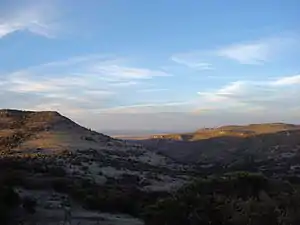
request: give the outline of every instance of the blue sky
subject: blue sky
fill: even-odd
[[[126,132],[148,131],[180,131],[196,129],[200,127],[237,123],[282,122],[300,123],[300,107],[299,103],[300,89],[300,37],[299,16],[300,2],[296,0],[211,1],[189,0],[154,0],[150,1],[132,0],[91,0],[87,1],[53,0],[30,1],[22,0],[1,0],[0,5],[0,108],[15,108],[33,110],[56,110],[87,126],[103,131],[111,132],[118,130]]]

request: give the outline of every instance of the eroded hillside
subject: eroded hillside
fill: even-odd
[[[101,209],[105,212],[116,212],[134,215],[136,204],[141,204],[148,193],[175,190],[191,180],[191,176],[186,172],[188,168],[162,155],[149,151],[139,144],[135,144],[122,140],[115,139],[80,126],[69,119],[56,112],[32,112],[12,110],[0,110],[0,149],[1,153],[0,164],[1,169],[0,178],[4,183],[11,183],[18,186],[21,193],[27,193],[34,197],[35,189],[49,194],[53,191],[65,193],[67,197],[79,214],[82,214],[77,205],[82,205],[87,209]],[[50,201],[44,199],[38,209],[47,214],[51,213]],[[126,199],[135,194],[133,206],[119,206],[120,202],[127,204]],[[57,192],[56,197],[58,202],[62,202],[62,197]],[[61,213],[59,203],[54,208]],[[116,199],[119,194],[121,198]],[[55,222],[59,222],[57,217]]]

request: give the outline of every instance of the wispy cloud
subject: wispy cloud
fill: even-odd
[[[294,48],[300,45],[299,41],[297,41],[297,37],[290,37],[282,36],[284,37],[266,38],[252,41],[235,43],[213,49],[194,50],[190,52],[182,53],[175,54],[171,56],[171,60],[175,62],[186,66],[191,68],[207,70],[214,68],[216,63],[223,59],[231,60],[241,64],[256,65],[261,65],[272,61],[286,53],[287,53]]]
[[[216,51],[216,55],[230,59],[242,64],[258,65],[266,63],[271,61],[275,59],[282,54],[287,52],[297,45],[297,39],[293,37],[275,37],[273,38],[266,38],[250,42],[238,43],[227,46],[222,47]]]
[[[137,90],[137,92],[146,93],[161,92],[167,91],[170,89],[164,88],[149,88],[145,89]]]
[[[238,113],[251,118],[254,116],[260,116],[260,118],[266,117],[268,113],[284,117],[287,115],[295,116],[295,112],[299,109],[298,103],[298,99],[300,95],[300,90],[299,75],[294,76],[288,76],[271,80],[254,81],[248,80],[240,80],[232,82],[213,90],[203,91],[198,92],[198,97],[192,97],[184,101],[174,102],[159,102],[143,104],[137,104],[106,108],[96,112],[106,113],[121,114],[131,113],[135,114],[144,113],[142,114],[152,113],[168,113],[172,112],[199,113],[202,115],[207,113],[218,114],[221,118],[223,113],[235,115]],[[272,119],[272,115],[269,115]]]
[[[106,55],[89,55],[85,56],[75,57],[64,60],[46,63],[40,65],[27,68],[6,75],[9,81],[14,84],[14,91],[47,91],[53,89],[53,90],[64,89],[68,87],[93,86],[99,84],[99,83],[104,84],[108,87],[124,87],[136,85],[141,81],[163,76],[170,76],[172,75],[162,71],[153,69],[143,68],[132,66],[128,66],[129,63],[124,59],[120,59]]]
[[[18,71],[11,74],[7,74],[5,77],[6,83],[6,89],[16,92],[23,93],[33,92],[34,93],[38,92],[39,93],[55,92],[60,91],[65,91],[69,88],[76,87],[76,88],[81,87],[86,85],[86,81],[81,77],[74,77],[67,75],[60,77],[53,77],[43,76],[37,71],[30,69],[22,71]]]
[[[135,81],[126,81],[122,82],[116,81],[118,82],[111,82],[110,85],[112,87],[125,87],[134,86],[139,84],[139,82]]]
[[[237,110],[246,112],[255,109],[259,109],[266,112],[280,111],[284,110],[285,111],[292,110],[298,107],[298,96],[300,96],[300,88],[299,75],[294,76],[289,76],[282,78],[278,78],[272,81],[268,80],[264,81],[238,81],[230,83],[216,90],[205,92],[199,92],[199,103],[205,107],[215,110],[224,110],[224,109],[233,111]]]
[[[171,56],[171,60],[179,64],[181,64],[194,69],[201,70],[213,70],[214,68],[212,64],[207,62],[205,62],[205,54],[201,52],[188,52],[190,53],[173,54],[175,55]]]
[[[147,82],[151,79],[156,79],[165,75],[163,71],[135,67],[123,60],[102,56],[94,57],[85,56],[58,62],[50,63],[3,75],[0,84],[0,101],[3,106],[11,108],[19,108],[35,110],[58,110],[71,117],[90,126],[97,124],[105,124],[108,129],[111,123],[116,124],[122,117],[120,128],[125,128],[131,125],[138,129],[137,121],[150,127],[171,128],[176,123],[183,127],[188,126],[201,126],[200,121],[204,124],[210,124],[232,122],[258,121],[277,120],[281,118],[297,118],[299,110],[298,104],[300,93],[300,75],[279,77],[273,80],[269,79],[259,81],[255,80],[238,80],[225,84],[219,88],[201,91],[178,102],[171,98],[163,100],[151,98],[144,99],[131,97],[136,95],[137,89],[140,94],[149,92],[164,91],[165,89],[147,85],[140,86],[143,82]],[[100,66],[102,70],[95,70]],[[109,69],[103,69],[105,65]]]
[[[109,63],[105,62],[104,63],[100,63],[95,65],[90,69],[92,73],[102,74],[102,75],[113,79],[122,80],[134,80],[145,79],[149,79],[153,77],[167,76],[171,75],[167,73],[162,71],[157,70],[153,70],[141,68],[128,67],[126,66],[118,65],[108,62]]]
[[[114,121],[107,125],[108,129],[113,129],[140,130],[144,128],[150,129],[157,129],[174,132],[174,129],[191,131],[202,126],[218,126],[228,124],[275,122],[279,121],[284,122],[295,123],[300,122],[299,112],[300,112],[299,102],[300,90],[300,83],[290,81],[295,81],[297,76],[287,76],[285,77],[272,80],[268,79],[259,81],[255,80],[239,80],[228,83],[216,89],[198,92],[198,97],[189,96],[190,98],[180,102],[161,102],[127,105],[102,109],[93,111],[93,115],[99,115],[99,124],[103,125],[107,121]],[[285,85],[273,85],[278,83]]]
[[[111,113],[124,114],[129,113],[138,114],[145,113],[143,114],[156,113],[177,112],[187,112],[192,103],[191,101],[184,101],[180,102],[162,102],[152,103],[140,104],[128,105],[113,107],[98,110],[95,112],[102,113]]]
[[[73,110],[83,108],[88,111],[102,109],[120,104],[127,95],[134,95],[135,90],[144,88],[142,85],[151,79],[163,76],[172,76],[163,71],[153,69],[132,66],[132,64],[124,59],[101,55],[92,55],[70,58],[63,61],[51,62],[6,74],[1,75],[3,85],[1,91],[2,94],[15,93],[9,96],[33,96],[37,100],[28,102],[23,108],[27,108],[31,106],[35,109],[42,109],[45,105],[44,101],[50,104],[45,109],[49,110],[49,108],[58,110],[65,109],[66,104]]]
[[[27,1],[19,2],[15,5],[13,0],[10,8],[2,5],[0,11],[0,38],[8,35],[15,32],[20,31],[26,31],[31,33],[49,38],[51,38],[55,36],[57,25],[56,21],[57,17],[57,10],[54,6],[54,1]]]
[[[278,86],[294,85],[298,85],[296,84],[300,85],[300,74],[298,75],[286,77],[283,77],[276,80],[270,83],[273,85]]]
[[[260,43],[240,44],[236,44],[225,47],[218,50],[217,51],[217,55],[222,57],[226,57],[230,59],[234,60],[242,64],[260,64],[264,63],[268,61],[272,55],[272,49],[269,43],[262,42]]]

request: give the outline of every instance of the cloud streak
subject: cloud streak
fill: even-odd
[[[153,70],[141,68],[136,68],[132,67],[122,66],[114,64],[106,63],[100,63],[92,67],[91,70],[92,73],[100,74],[103,76],[118,80],[131,80],[150,79],[154,77],[169,76],[171,75],[167,73],[162,71],[157,70]]]
[[[148,88],[150,89],[145,89],[137,90],[137,92],[145,93],[149,93],[160,92],[168,91],[170,89],[164,88]]]
[[[127,96],[133,96],[136,88],[143,88],[143,84],[146,84],[149,80],[161,77],[172,76],[163,71],[146,68],[136,67],[126,60],[104,55],[90,55],[77,57],[67,59],[63,61],[51,62],[6,74],[1,75],[2,79],[1,83],[2,89],[1,94],[15,93],[10,96],[35,96],[36,101],[28,102],[25,108],[51,110],[62,110],[67,106],[74,111],[78,112],[80,108],[90,111],[103,109],[117,105]],[[45,102],[49,103],[44,109]]]
[[[169,101],[171,102],[165,102],[147,103],[143,104],[127,105],[108,108],[97,111],[95,112],[102,113],[125,114],[140,114],[159,113],[168,113],[177,112],[175,113],[182,112],[189,112],[189,106],[192,106],[192,102],[190,101],[174,102]]]
[[[271,83],[272,85],[277,86],[295,85],[300,85],[300,74],[298,75],[296,75],[287,77],[283,77],[276,80]]]
[[[18,2],[18,4],[12,4],[12,7],[5,7],[5,6],[0,9],[0,39],[10,34],[14,33],[18,31],[26,31],[36,35],[43,36],[49,38],[55,37],[55,33],[57,28],[56,18],[57,20],[57,9],[55,9],[53,2],[47,1],[41,1],[37,2],[29,1],[23,1],[22,3]]]
[[[242,44],[236,44],[225,47],[218,50],[217,51],[217,55],[223,57],[236,61],[239,63],[244,64],[248,64],[257,65],[262,64],[266,62],[271,58],[272,54],[272,49],[270,44],[264,42],[258,43],[260,42],[256,43]]]
[[[289,52],[291,49],[297,45],[297,40],[293,37],[277,37],[273,38],[267,38],[250,42],[241,43],[233,44],[221,48],[216,50],[216,54],[221,57],[224,57],[237,62],[241,64],[256,65],[261,65],[269,62],[274,60],[282,54]]]
[[[216,90],[208,92],[198,92],[199,98],[199,103],[213,110],[226,110],[252,112],[254,110],[258,110],[258,112],[267,112],[272,113],[280,111],[284,114],[286,112],[298,109],[298,96],[300,96],[300,88],[299,75],[294,75],[275,79],[271,81],[270,80],[262,81],[238,81],[230,83]]]
[[[213,70],[214,68],[212,64],[204,61],[206,57],[205,54],[201,52],[190,52],[188,53],[174,54],[176,55],[171,56],[171,60],[179,64],[189,67],[193,69],[200,70]]]
[[[220,48],[211,49],[197,50],[189,52],[183,53],[178,53],[171,56],[170,59],[174,62],[179,64],[184,65],[190,68],[204,70],[209,70],[214,69],[215,63],[221,60],[227,60],[234,61],[240,64],[251,65],[261,65],[275,60],[282,55],[287,53],[295,47],[299,46],[299,43],[295,37],[276,37],[274,38],[268,38],[252,41],[239,43],[235,43],[219,47]]]

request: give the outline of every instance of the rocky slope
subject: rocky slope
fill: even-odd
[[[107,203],[93,208],[97,209],[102,207],[104,211],[112,211],[109,205],[118,203],[123,200],[115,200],[117,194],[121,191],[123,199],[126,193],[142,195],[155,191],[170,191],[176,189],[189,182],[191,177],[187,172],[187,167],[159,154],[147,150],[142,145],[112,138],[97,132],[84,128],[56,112],[33,112],[13,110],[0,110],[0,181],[14,184],[23,193],[36,193],[34,190],[55,194],[62,201],[61,197],[57,191],[66,193],[70,201],[75,214],[91,215],[83,209],[78,208],[74,202],[79,202],[89,208],[94,204],[98,204],[97,196],[101,199],[104,192],[110,192],[111,198],[105,194],[106,201],[113,201],[114,203]],[[39,212],[34,215],[40,215],[45,211],[49,214],[62,213],[61,205],[55,206],[52,212],[48,212],[52,201],[46,201],[37,207]],[[127,213],[127,206],[116,210],[116,212]],[[122,223],[112,222],[108,224],[125,224],[126,217]],[[58,222],[57,218],[47,219],[51,222]],[[87,199],[88,193],[94,193],[91,199]],[[103,194],[97,193],[102,188]],[[101,219],[101,214],[94,217]],[[128,210],[129,215],[134,213]],[[120,207],[116,205],[113,209]],[[136,201],[140,201],[137,196]],[[78,201],[73,201],[74,197]],[[42,218],[34,218],[40,220]]]
[[[0,150],[5,154],[22,156],[36,154],[46,156],[50,158],[55,155],[55,163],[69,165],[67,171],[71,173],[76,172],[82,172],[82,167],[87,167],[86,171],[95,177],[95,179],[103,182],[105,176],[111,177],[115,178],[126,174],[140,177],[147,183],[153,183],[148,181],[146,177],[156,177],[164,174],[157,174],[159,170],[170,172],[173,171],[177,172],[181,170],[183,166],[162,155],[146,150],[141,144],[135,144],[122,140],[115,139],[105,135],[85,128],[56,112],[33,112],[13,110],[0,110]],[[99,177],[100,172],[104,175]]]

